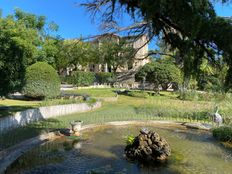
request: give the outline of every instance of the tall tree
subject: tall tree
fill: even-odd
[[[231,49],[232,41],[232,34],[231,36],[232,28],[231,19],[217,16],[214,9],[213,2],[209,0],[203,0],[199,1],[195,0],[180,0],[176,1],[170,0],[97,0],[93,0],[85,5],[89,11],[95,12],[95,14],[99,12],[102,18],[104,23],[113,24],[117,24],[117,14],[121,11],[126,10],[129,15],[137,21],[139,22],[127,28],[136,32],[134,33],[141,34],[147,33],[151,40],[154,37],[164,40],[165,44],[170,46],[172,50],[178,49],[180,53],[180,57],[184,63],[185,69],[191,69],[192,72],[198,71],[200,67],[203,58],[206,56],[209,61],[215,61],[221,54],[223,58],[227,63],[229,67],[226,78],[226,82],[227,90],[232,87],[232,47]],[[229,0],[222,0],[222,2],[226,2]]]
[[[22,81],[24,77],[25,71],[26,66],[30,65],[36,61],[35,57],[38,44],[39,46],[40,41],[38,37],[38,34],[36,30],[32,28],[28,28],[24,23],[20,21],[15,21],[12,17],[8,17],[4,19],[0,19],[0,77],[0,95],[4,95],[10,92],[12,92],[18,89],[22,86]]]
[[[99,52],[101,52],[100,59],[100,63],[104,64],[107,63],[109,67],[112,67],[112,71],[115,72],[116,72],[117,69],[120,68],[127,66],[134,58],[135,51],[132,47],[128,45],[128,43],[122,40],[118,41],[120,42],[114,42],[106,41],[102,43],[101,44],[99,48]]]
[[[8,93],[20,90],[22,88],[25,72],[26,67],[36,62],[41,50],[42,45],[44,41],[42,35],[43,29],[45,25],[45,16],[36,16],[32,14],[23,12],[17,8],[14,15],[10,15],[4,18],[0,18],[0,80],[0,96],[8,94]],[[48,48],[50,44],[45,42]]]
[[[89,43],[82,42],[81,40],[62,40],[64,41],[59,41],[58,46],[58,52],[55,60],[57,69],[58,69],[60,73],[65,69],[70,66],[72,66],[76,68],[80,65],[85,66],[89,63],[91,63],[95,62],[94,58],[96,55],[95,49],[91,47]]]

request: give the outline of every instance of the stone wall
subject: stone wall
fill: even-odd
[[[61,105],[45,107],[41,107],[36,109],[30,109],[20,112],[15,113],[14,115],[2,118],[0,118],[0,133],[6,132],[7,130],[18,127],[27,125],[28,124],[32,122],[41,120],[42,119],[47,119],[53,117],[57,117],[69,114],[84,112],[99,108],[101,107],[101,102],[96,102],[95,104],[91,105],[89,105],[85,103],[75,104]]]

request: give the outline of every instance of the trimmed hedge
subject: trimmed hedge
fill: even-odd
[[[25,81],[25,85],[23,89],[23,93],[28,97],[33,98],[37,98],[41,99],[48,98],[54,98],[60,95],[60,80],[58,75],[56,71],[53,67],[48,64],[44,62],[38,62],[26,68]]]
[[[95,74],[92,72],[76,71],[74,72],[73,72],[71,76],[67,77],[67,82],[73,84],[73,85],[82,86],[88,86],[93,85],[93,84],[95,80]]]
[[[100,73],[96,73],[96,81],[101,84],[108,83],[114,83],[116,81],[116,77],[114,73],[106,72],[98,72]]]

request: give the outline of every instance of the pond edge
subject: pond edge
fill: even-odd
[[[58,132],[56,131],[54,132],[44,133],[36,137],[32,138],[31,138],[13,146],[2,151],[0,151],[0,174],[3,174],[7,168],[9,166],[16,160],[21,156],[33,148],[37,146],[52,140],[54,140],[60,137]],[[109,122],[101,124],[91,124],[82,126],[81,131],[85,131],[86,130],[104,126],[123,126],[127,125],[146,124],[150,125],[153,124],[174,124],[188,128],[190,128],[189,127],[185,125],[185,122],[167,121],[112,121],[114,122]],[[209,131],[209,128],[208,130],[204,129],[201,130],[204,130]],[[200,129],[200,128],[201,127],[197,128]]]

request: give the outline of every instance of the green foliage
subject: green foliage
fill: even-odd
[[[42,62],[38,62],[30,66],[26,69],[25,81],[25,85],[23,89],[25,95],[29,97],[36,98],[42,98],[40,99],[48,98],[52,98],[57,97],[60,93],[60,82],[59,77],[56,71],[56,70],[46,63]]]
[[[228,96],[230,95],[228,95],[224,93],[212,92],[204,92],[193,90],[181,90],[180,93],[179,97],[181,100],[198,101],[212,101],[219,102],[224,101],[230,99],[232,99]]]
[[[22,21],[28,29],[29,28],[34,28],[41,31],[45,25],[46,20],[45,16],[37,16],[33,14],[27,13],[25,12],[20,9],[16,9],[15,12],[15,17],[18,21]]]
[[[213,107],[213,102],[202,102],[188,101],[184,102],[176,98],[172,93],[166,92],[161,92],[162,96],[150,97],[148,99],[140,98],[136,98],[125,96],[120,96],[117,102],[103,102],[103,107],[102,108],[92,112],[88,112],[84,113],[67,115],[55,118],[56,122],[50,120],[44,120],[37,122],[33,123],[22,128],[18,128],[15,130],[11,130],[6,134],[0,135],[0,143],[1,147],[11,146],[25,140],[39,135],[41,131],[48,130],[56,130],[59,128],[64,128],[69,125],[70,121],[77,120],[82,120],[85,125],[90,124],[100,124],[115,121],[142,120],[140,121],[162,120],[189,121],[189,117],[195,120],[199,120],[202,117],[206,116],[207,112],[211,111]],[[96,96],[98,97],[102,95],[110,97],[110,96],[115,94],[112,91],[115,89],[79,89],[75,91],[87,94],[91,96]],[[231,112],[231,104],[228,103],[228,108]],[[223,107],[219,109],[224,111],[224,104]],[[107,96],[104,95],[106,90]],[[231,114],[229,114],[229,115],[231,119]],[[203,120],[202,118],[202,122],[207,120]]]
[[[186,108],[182,108],[181,106],[169,106],[169,108],[165,107],[167,106],[162,106],[164,105],[162,101],[162,105],[158,106],[159,105],[153,105],[149,104],[145,106],[142,106],[136,107],[136,110],[137,114],[147,115],[151,117],[150,118],[154,117],[162,119],[168,119],[166,120],[173,119],[177,119],[188,121],[209,121],[209,116],[207,111],[205,110],[199,110],[195,108],[195,110],[191,109],[186,110]]]
[[[51,65],[56,68],[57,67],[56,64],[57,63],[56,60],[58,59],[59,53],[58,55],[59,51],[60,45],[62,41],[59,40],[59,39],[51,37],[45,37],[43,41],[41,49],[39,51],[37,56],[37,60],[40,61],[45,62]]]
[[[147,92],[143,91],[130,91],[126,94],[132,97],[146,98],[150,97],[149,96],[149,94]]]
[[[111,84],[115,82],[116,81],[116,77],[114,73],[104,72],[98,72],[100,73],[96,73],[96,81],[101,84],[107,83],[111,83]]]
[[[95,76],[93,72],[92,72],[76,71],[72,73],[72,75],[67,77],[68,79],[67,78],[68,83],[69,83],[79,86],[88,86],[93,85],[93,84],[95,80]]]
[[[94,49],[95,48],[91,47],[89,43],[82,42],[81,40],[66,40],[62,41],[58,40],[60,41],[57,44],[57,49],[58,51],[56,56],[55,57],[55,61],[56,67],[58,70],[60,74],[61,74],[63,70],[69,66],[71,66],[79,70],[78,65],[85,66],[89,63],[93,63],[96,62],[96,58],[98,58],[97,54],[99,53],[93,51]]]
[[[86,43],[79,40],[66,40],[62,41],[49,38],[50,39],[46,39],[42,49],[40,57],[42,57],[41,60],[51,63],[55,62],[56,67],[60,74],[66,67],[71,66],[76,70],[82,70],[82,66],[86,66],[89,64],[100,64],[104,65],[107,64],[110,71],[115,72],[117,68],[125,66],[128,63],[132,61],[133,57],[134,50],[131,46],[130,48],[125,41],[121,41],[117,42],[106,40],[102,42],[99,45],[95,43]]]
[[[203,59],[203,61],[202,63],[196,79],[198,84],[198,89],[211,92],[224,92],[225,77],[226,77],[227,72],[228,68],[227,64],[219,60],[217,62],[217,66],[213,65],[213,64],[208,62],[207,60]]]
[[[167,85],[171,82],[175,83],[180,84],[182,80],[181,76],[181,72],[174,64],[166,63],[153,62],[147,64],[139,70],[139,71],[136,75],[136,80],[141,81],[143,81],[143,79],[148,82],[153,83],[157,86],[160,85],[162,85],[163,89],[167,89]]]
[[[198,87],[200,90],[218,92],[223,91],[223,87],[224,87],[219,78],[215,76],[211,75],[212,76],[200,76],[199,80],[198,81]]]
[[[23,86],[23,82],[26,70],[27,67],[31,65],[37,61],[45,61],[50,64],[54,65],[54,58],[57,53],[56,44],[57,39],[51,39],[50,36],[45,34],[46,18],[43,16],[37,16],[33,14],[26,13],[19,9],[16,9],[14,15],[10,15],[4,18],[0,18],[0,68],[0,79],[1,77],[0,86],[0,95],[6,95],[13,92],[21,90]]]
[[[113,91],[116,89],[110,88],[95,88],[91,89],[87,89],[89,90],[83,89],[71,90],[66,92],[66,93],[71,94],[86,94],[90,96],[95,98],[104,97],[113,97],[115,96],[115,92]]]
[[[124,40],[120,40],[119,42],[110,41],[106,41],[101,44],[99,50],[101,54],[100,57],[101,55],[100,59],[103,61],[99,63],[107,63],[109,67],[113,67],[112,70],[114,73],[119,68],[125,66],[125,65],[130,63],[134,57],[134,51],[135,51],[132,47],[128,46],[126,42]]]
[[[223,126],[213,129],[213,136],[220,140],[221,141],[228,142],[232,142],[232,127],[230,126]]]
[[[37,46],[39,46],[40,41],[38,37],[37,29],[28,27],[27,24],[20,20],[16,20],[12,17],[8,17],[4,18],[1,18],[0,21],[0,61],[0,95],[5,95],[11,92],[21,89],[22,85],[22,81],[24,77],[25,73],[25,68],[36,60],[35,58],[37,51]]]
[[[133,144],[135,140],[135,136],[133,135],[128,135],[126,138],[126,144],[130,146],[131,145]]]
[[[89,3],[85,4],[88,10],[95,12],[101,12],[100,14],[104,22],[112,24],[117,23],[119,13],[125,9],[129,15],[137,21],[144,21],[141,23],[136,23],[133,27],[134,33],[147,34],[151,38],[156,37],[162,39],[166,45],[172,50],[178,50],[179,54],[179,60],[183,67],[183,71],[186,77],[195,74],[200,70],[202,61],[206,58],[209,61],[215,63],[217,59],[221,59],[222,61],[227,63],[230,68],[227,71],[227,75],[225,78],[225,90],[228,91],[232,86],[232,63],[231,59],[232,55],[232,51],[231,47],[232,41],[232,34],[231,36],[232,29],[231,18],[227,18],[219,16],[216,14],[214,1],[210,0],[203,0],[199,1],[193,0],[183,1],[185,0],[178,1],[156,0],[145,0],[141,1],[137,0],[133,1],[125,0],[91,0]],[[223,0],[222,2],[231,2],[228,0]],[[132,29],[131,25],[128,29]]]
[[[189,91],[183,90],[184,91],[180,91],[180,96],[178,97],[182,100],[187,100],[191,101],[198,100],[199,99],[198,95],[199,96],[197,92],[198,91],[193,90]]]
[[[78,99],[73,98],[71,99],[52,99],[40,101],[42,102],[38,105],[41,106],[39,107],[48,106],[63,105],[80,103],[84,101],[80,98]]]

